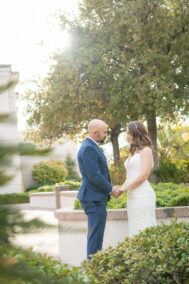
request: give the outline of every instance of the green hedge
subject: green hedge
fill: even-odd
[[[124,242],[119,243],[116,247],[110,247],[104,250],[97,252],[97,254],[93,256],[91,261],[84,261],[82,267],[87,273],[96,278],[97,283],[116,284],[122,283],[127,284],[133,284],[137,283],[144,284],[162,283],[163,284],[174,283],[187,284],[189,277],[188,263],[189,253],[188,235],[189,227],[189,223],[178,223],[174,222],[170,225],[163,225],[147,229],[136,236],[132,239],[127,237]]]
[[[8,194],[0,194],[0,205],[11,204],[25,203],[29,203],[29,197],[27,193],[12,193]]]
[[[153,189],[154,188],[156,195],[156,207],[162,207],[181,206],[189,206],[189,188],[187,187],[182,187],[182,185],[179,185],[171,183],[160,183],[158,184],[152,184]],[[127,207],[127,192],[123,193],[118,199],[111,197],[110,200],[107,205],[107,209],[123,209]],[[74,207],[74,209],[78,209],[82,210],[82,207],[79,201],[80,200],[75,200]]]
[[[53,192],[54,190],[54,186],[56,185],[52,184],[54,185],[46,185],[40,186],[36,189],[29,191],[29,193],[44,192]]]
[[[39,182],[50,182],[55,183],[65,181],[66,177],[68,176],[68,172],[63,162],[58,160],[51,160],[49,161],[44,161],[34,165],[33,167],[32,174],[33,178]]]
[[[56,183],[52,184],[48,184],[40,183],[31,187],[27,189],[27,192],[33,193],[38,192],[50,192],[54,191],[54,187],[57,185],[69,185],[69,190],[73,190],[74,191],[79,190],[80,186],[81,186],[81,182],[74,181],[68,180],[67,180],[64,182]]]
[[[27,188],[25,192],[31,191],[34,190],[38,190],[40,186],[41,187],[48,185],[50,186],[55,184],[51,182],[49,183],[37,183]]]

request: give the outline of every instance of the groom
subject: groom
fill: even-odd
[[[118,198],[121,192],[118,188],[113,188],[110,181],[109,173],[106,158],[101,149],[99,148],[98,143],[103,143],[107,135],[107,126],[105,122],[101,120],[95,119],[89,122],[88,128],[89,136],[85,140],[80,149],[78,153],[78,161],[80,170],[82,177],[82,184],[79,190],[78,196],[77,196],[80,201],[85,212],[88,217],[88,224],[87,247],[87,259],[91,259],[90,255],[95,253],[102,248],[103,239],[107,213],[106,208],[107,202],[110,198],[110,193],[113,197]]]

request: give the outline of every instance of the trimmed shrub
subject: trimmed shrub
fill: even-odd
[[[158,168],[153,171],[162,182],[172,182],[178,184],[184,182],[189,182],[188,177],[187,179],[188,175],[189,163],[188,164],[187,160],[185,166],[183,162],[178,168],[177,165],[170,160],[168,159],[164,159],[160,160],[160,165]]]
[[[161,283],[165,284],[172,283],[188,283],[189,275],[188,264],[189,250],[188,239],[189,223],[176,223],[175,221],[170,225],[162,225],[152,228],[148,228],[133,238],[126,238],[124,242],[120,242],[115,248],[111,247],[100,251],[95,254],[90,261],[84,261],[82,265],[83,270],[96,278],[97,283],[116,284],[124,283],[125,284],[139,283],[150,284]]]
[[[73,179],[77,181],[79,181],[82,179],[79,176],[79,175],[76,170],[76,164],[75,160],[72,159],[71,154],[68,154],[65,161],[65,166],[68,172],[68,177],[66,178],[70,179]]]
[[[25,203],[29,203],[29,197],[27,193],[11,193],[9,194],[1,194],[0,197],[0,205],[11,204]]]
[[[33,178],[39,182],[53,182],[51,183],[61,182],[65,180],[68,174],[67,170],[65,167],[63,162],[59,160],[52,160],[48,161],[40,162],[40,163],[33,166],[32,174]]]

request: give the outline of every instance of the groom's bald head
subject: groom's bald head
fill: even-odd
[[[97,142],[103,143],[105,139],[107,136],[107,126],[105,122],[101,120],[97,119],[94,119],[89,122],[88,128],[89,136]]]
[[[106,123],[104,121],[97,119],[93,119],[95,120],[91,120],[88,125],[88,130],[89,134],[95,131],[100,129],[102,126],[106,126],[107,127]]]

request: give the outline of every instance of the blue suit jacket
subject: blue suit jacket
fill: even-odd
[[[107,161],[105,156],[102,151],[95,142],[93,142],[90,138],[86,138],[80,149],[78,153],[78,161],[80,170],[82,177],[82,184],[79,190],[77,198],[82,201],[105,201],[109,200],[110,196],[110,192],[112,191],[112,186],[110,182],[109,172],[108,170]]]

